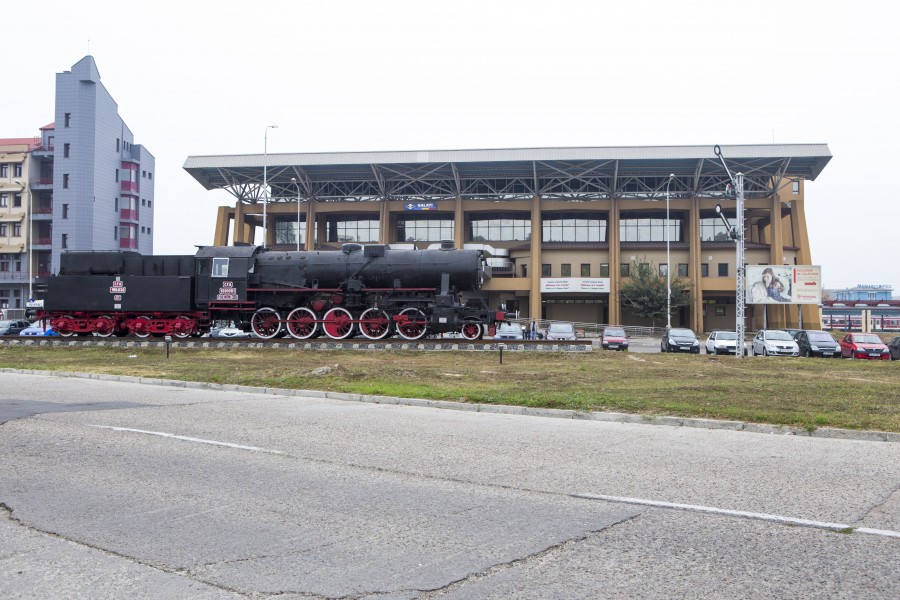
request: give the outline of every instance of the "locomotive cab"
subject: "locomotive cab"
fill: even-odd
[[[196,272],[196,303],[198,307],[204,307],[211,311],[222,310],[228,311],[245,309],[248,304],[248,280],[255,268],[255,255],[262,249],[258,246],[216,247],[201,247],[196,254],[195,268]]]

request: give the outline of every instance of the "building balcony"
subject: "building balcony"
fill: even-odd
[[[29,184],[32,190],[45,190],[52,189],[53,185],[53,177],[47,178],[42,178],[29,181]]]
[[[138,209],[120,209],[120,219],[124,221],[131,221],[138,222]]]
[[[28,277],[27,273],[23,272],[8,272],[0,271],[0,282],[9,283],[27,283]]]
[[[120,238],[119,245],[120,249],[131,249],[133,250],[138,248],[138,240],[134,238]]]
[[[50,249],[52,242],[52,238],[48,236],[45,237],[40,236],[33,239],[33,250],[44,249]]]

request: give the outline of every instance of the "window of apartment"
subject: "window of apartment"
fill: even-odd
[[[21,177],[22,175],[22,164],[20,163],[15,163],[13,169],[14,173],[14,177]]]
[[[0,164],[0,177],[9,177],[9,164],[7,163],[2,163],[4,164]]]
[[[62,234],[61,237],[61,247],[64,249],[68,248],[68,234]]]
[[[524,277],[528,277],[528,273],[527,264],[522,264],[521,267],[521,276]]]
[[[601,263],[599,267],[599,276],[602,277],[609,277],[610,275],[609,264],[607,263]]]
[[[552,213],[544,216],[542,220],[542,242],[601,242],[606,240],[606,218],[562,213],[556,214]]]
[[[120,181],[120,173],[118,168],[116,169],[115,170],[115,181],[118,182]]]
[[[141,200],[141,204],[142,206],[146,206],[146,199],[142,198]]]
[[[668,275],[668,264],[664,263],[660,263],[658,267],[659,275],[661,277],[667,277]]]
[[[117,197],[115,198],[114,199],[114,211],[117,212],[119,211],[119,198]]]
[[[141,226],[141,232],[142,234],[146,233],[146,230],[145,226]]]
[[[68,188],[69,186],[69,174],[63,174],[63,188]]]
[[[15,193],[13,197],[13,206],[16,207],[21,207],[22,205],[22,194],[20,193]]]
[[[22,259],[18,259],[14,261],[14,268],[15,272],[22,272]],[[14,293],[18,292],[18,290],[14,290]]]
[[[149,227],[147,227],[147,234],[151,234],[151,228]],[[301,224],[303,225],[305,231],[305,223]]]
[[[623,218],[620,222],[620,241],[625,242],[652,241],[681,241],[681,235],[682,223],[680,219],[670,217],[668,221],[664,218]],[[668,239],[666,236],[668,228]]]
[[[541,276],[544,277],[551,277],[552,275],[551,265],[549,264],[542,264],[542,269]]]
[[[409,218],[405,217],[398,217],[397,224],[396,239],[401,242],[428,241],[435,242],[454,239],[454,220],[440,217],[418,216]]]
[[[148,200],[147,202],[147,206],[148,208],[152,207],[152,200]]]
[[[120,150],[120,140],[118,137],[116,140],[116,152],[119,152]]]
[[[65,158],[69,158],[70,156],[70,143],[64,143],[63,152],[63,157]]]
[[[145,170],[142,170],[142,177],[145,178],[146,178],[147,174]]]
[[[148,179],[152,179],[152,172],[148,172]]]
[[[800,192],[800,181],[798,180],[793,180],[792,183],[792,193],[795,194],[799,194]]]
[[[718,263],[718,276],[721,277],[727,277],[728,275],[728,263]]]
[[[630,275],[630,264],[628,263],[621,263],[620,266],[620,276],[625,277],[631,276]]]
[[[701,266],[701,276],[704,277],[708,277],[709,275],[709,264],[707,263],[702,263]]]
[[[510,217],[486,216],[474,215],[470,220],[469,224],[471,241],[477,242],[482,241],[526,241],[531,239],[531,219],[522,219]]]
[[[689,272],[688,265],[687,263],[682,263],[678,264],[678,276],[681,277],[685,277],[685,278],[689,276]]]
[[[118,240],[118,226],[115,226],[114,229],[114,240]]]
[[[21,223],[13,223],[12,226],[12,236],[15,237],[20,237],[21,235]]]
[[[0,272],[9,272],[10,268],[10,261],[6,259],[5,254],[4,257],[0,262]]]
[[[8,193],[0,193],[0,207],[8,207],[9,195]]]
[[[590,277],[591,275],[590,270],[591,272],[590,264],[581,263],[581,277]]]
[[[64,126],[65,128],[69,128],[71,124],[71,113],[65,113],[64,116]]]
[[[371,242],[377,242],[379,238],[379,218],[372,218],[353,216],[335,216],[328,219],[327,226],[327,234],[326,241],[330,243],[339,243],[356,242],[360,243]]]
[[[68,216],[68,211],[69,205],[67,204],[63,204],[62,207],[62,218],[67,220]]]
[[[8,224],[6,223],[0,223],[0,237],[6,237],[8,234]]]
[[[562,264],[561,267],[561,277],[571,277],[571,264]]]

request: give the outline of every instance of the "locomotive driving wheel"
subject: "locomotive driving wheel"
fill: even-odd
[[[426,315],[418,309],[414,308],[406,308],[399,313],[401,318],[397,323],[397,332],[402,338],[413,341],[420,339],[426,335],[428,322]]]
[[[364,337],[374,340],[379,340],[388,336],[390,332],[390,319],[388,315],[385,311],[375,308],[370,308],[361,313],[359,327],[361,332]]]
[[[464,323],[460,330],[460,333],[463,338],[470,341],[478,340],[482,337],[484,330],[481,324],[477,323]]]
[[[66,315],[55,321],[57,331],[61,337],[69,337],[75,335],[75,323],[73,317],[69,315]]]
[[[100,337],[110,337],[114,332],[115,334],[116,326],[115,319],[107,314],[96,318],[93,324],[94,332]]]
[[[354,329],[352,315],[347,309],[339,308],[333,308],[326,313],[324,317],[324,321],[322,326],[327,336],[333,339],[344,339],[348,337],[352,334]]]
[[[254,333],[261,339],[271,339],[278,335],[281,331],[281,318],[278,312],[268,306],[257,310],[253,315],[251,319],[251,327]]]
[[[172,323],[172,336],[179,338],[188,338],[194,329],[194,321],[190,317],[184,316],[177,316]]]
[[[152,332],[151,329],[151,319],[147,316],[139,316],[134,319],[130,328],[130,332],[135,336],[141,338],[149,337]]]
[[[308,308],[302,307],[295,309],[289,313],[286,324],[287,332],[293,337],[297,339],[308,339],[313,337],[317,334],[318,325],[315,313]]]

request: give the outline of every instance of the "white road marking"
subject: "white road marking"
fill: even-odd
[[[762,513],[756,513],[703,506],[673,503],[635,498],[600,495],[584,493],[572,495],[578,498],[642,505],[646,506],[713,514],[773,522],[783,524],[845,532],[859,533],[889,537],[900,538],[900,532],[896,531],[857,527],[845,524],[823,522]]]
[[[185,441],[225,447],[236,449],[263,453],[280,455],[285,453],[280,451],[252,446],[243,445],[199,438],[178,435],[170,433],[142,430],[129,428],[98,425],[92,425],[92,427],[117,431],[138,433],[157,436]]]

